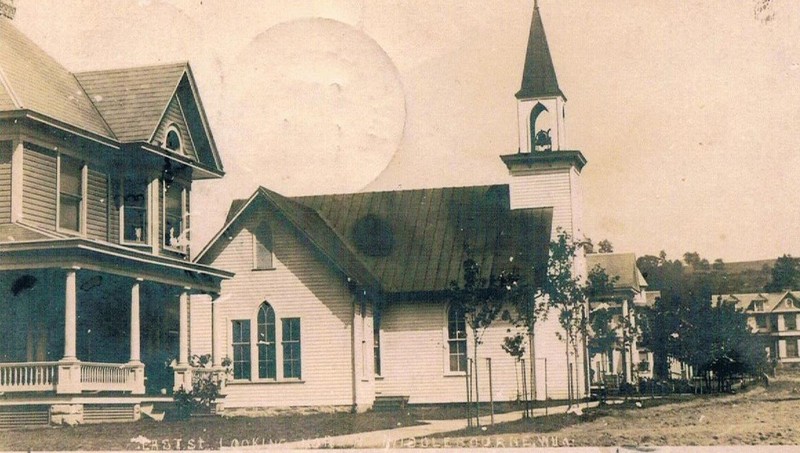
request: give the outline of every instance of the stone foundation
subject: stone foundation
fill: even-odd
[[[62,425],[75,426],[83,423],[83,404],[55,404],[51,406],[50,413],[50,423],[56,425]]]

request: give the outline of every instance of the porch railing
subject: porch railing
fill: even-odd
[[[27,362],[23,363],[0,363],[0,391],[5,392],[51,391],[55,390],[58,379],[57,362]]]
[[[83,391],[126,391],[131,389],[131,376],[130,369],[123,364],[81,362],[81,386]]]

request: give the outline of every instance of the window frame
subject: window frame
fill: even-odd
[[[256,271],[273,270],[275,269],[275,263],[274,244],[272,230],[268,222],[264,221],[256,226],[252,233],[252,251],[253,265],[252,270]],[[259,246],[263,247],[263,249],[269,256],[268,261],[261,262],[259,259]],[[267,243],[263,240],[259,239],[260,236],[266,236],[261,239],[266,239]]]
[[[167,194],[172,187],[180,189],[180,206],[181,210],[180,221],[180,233],[175,238],[183,236],[186,231],[187,220],[190,214],[187,204],[187,193],[188,189],[183,185],[176,181],[168,186],[162,181],[162,188],[163,198],[161,213],[162,213],[161,220],[162,233],[161,236],[161,244],[163,249],[183,254],[187,251],[188,239],[186,244],[177,245],[167,244],[168,231],[167,230]]]
[[[302,341],[301,328],[302,330],[301,318],[297,317],[281,318],[282,358],[283,365],[282,370],[283,379],[290,380],[298,380],[302,379]],[[292,323],[296,321],[296,329],[287,328],[288,323]],[[292,353],[287,360],[287,353],[294,352],[293,347],[296,346],[296,354]],[[294,366],[287,367],[287,363],[297,363],[296,367]],[[296,338],[291,337],[291,334],[296,332]],[[287,332],[289,332],[290,338],[287,339]]]
[[[373,368],[373,375],[377,378],[382,378],[381,347],[381,324],[380,319],[373,315],[373,357],[374,361]]]
[[[455,304],[451,304],[446,307],[445,316],[445,324],[444,333],[447,346],[445,349],[445,362],[444,367],[445,371],[445,375],[451,375],[462,376],[467,374],[469,366],[468,355],[468,337],[469,335],[466,323],[466,319],[462,310]],[[458,359],[457,369],[453,369],[452,359],[454,355],[457,357],[461,356],[464,358]],[[454,320],[456,324],[456,337],[451,337],[451,324]],[[459,344],[463,344],[463,351],[458,351],[458,346],[455,353],[452,352],[453,345]],[[454,319],[453,312],[461,311],[460,320]],[[463,330],[459,330],[458,324],[463,325]],[[463,332],[461,337],[458,336],[459,332]]]
[[[785,339],[785,346],[786,358],[796,358],[800,357],[800,348],[798,345],[798,339],[793,337]],[[791,355],[790,353],[790,344],[793,344],[793,349]]]
[[[784,313],[783,318],[784,316],[784,324],[785,330],[789,331],[793,331],[797,330],[797,317],[796,313]],[[791,326],[789,321],[791,318]]]
[[[58,152],[56,158],[56,231],[71,234],[85,235],[86,227],[86,209],[88,169],[86,162],[73,156]],[[77,165],[79,173],[78,178],[80,185],[80,195],[77,196],[73,193],[66,193],[62,192],[62,169],[65,159],[69,161],[74,161]],[[77,215],[78,228],[74,229],[61,226],[62,216],[62,196],[66,196],[78,200]]]
[[[276,315],[275,311],[267,301],[260,303],[256,318],[256,346],[257,378],[260,380],[277,380],[278,372],[277,347],[277,328]],[[272,353],[272,376],[269,372],[267,356],[270,349]],[[264,326],[265,334],[265,340],[261,340],[262,325]],[[265,362],[264,375],[262,375],[262,361]],[[262,350],[265,351],[265,359],[262,360]],[[269,321],[271,321],[271,342],[270,337]],[[262,322],[262,314],[266,314],[263,324]]]
[[[169,151],[184,155],[183,139],[181,135],[180,130],[175,123],[169,124],[164,133],[164,137],[163,148]],[[178,144],[177,148],[172,148],[168,146],[170,133],[175,133],[178,140]]]
[[[145,237],[145,241],[133,241],[127,240],[125,236],[126,228],[126,216],[125,214],[127,206],[126,199],[126,185],[130,182],[134,183],[137,181],[132,178],[121,178],[119,181],[119,229],[119,240],[121,244],[132,246],[150,246],[152,242],[151,214],[150,216],[152,203],[151,198],[151,181],[145,180],[140,181],[144,186],[144,219],[143,234]]]
[[[252,380],[252,362],[251,319],[235,319],[231,321],[231,336],[233,379],[237,381],[248,381]],[[246,353],[242,354],[243,360],[237,360],[237,347],[243,348]],[[240,332],[237,339],[237,325],[243,326],[247,326],[246,336],[242,331],[240,326],[239,332]],[[237,368],[237,363],[242,363],[241,367]],[[238,375],[237,370],[241,370],[242,375]]]

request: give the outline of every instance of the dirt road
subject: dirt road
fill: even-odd
[[[567,427],[556,433],[550,433],[562,438],[569,438],[574,446],[654,445],[800,445],[800,425],[797,418],[800,413],[800,373],[779,375],[767,388],[757,387],[732,395],[703,397],[696,400],[641,409],[633,408],[622,411],[609,410],[608,414],[592,421]]]

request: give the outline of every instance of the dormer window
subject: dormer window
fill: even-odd
[[[182,153],[182,145],[179,131],[175,125],[171,125],[167,130],[165,141],[165,147],[170,150],[178,153]]]

